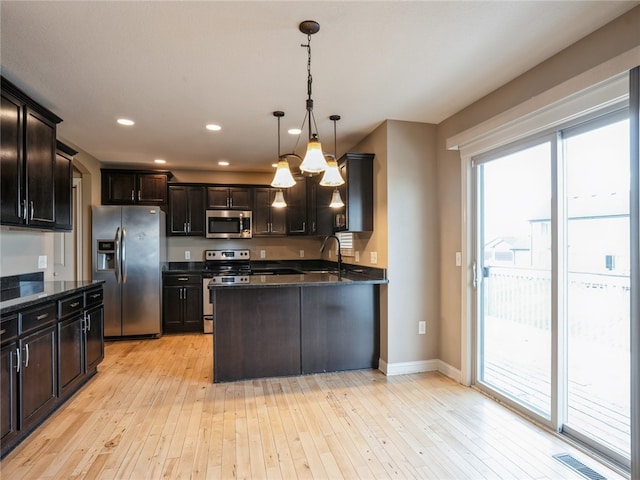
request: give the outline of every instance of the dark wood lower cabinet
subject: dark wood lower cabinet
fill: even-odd
[[[203,332],[203,317],[202,308],[203,304],[202,279],[201,274],[164,274],[163,279],[163,296],[162,300],[163,306],[162,313],[163,333],[171,333]]]
[[[17,404],[18,374],[17,359],[18,343],[15,341],[4,344],[0,351],[0,391],[1,395],[0,408],[0,440],[3,444],[12,441],[16,436],[18,432],[18,413]]]
[[[379,338],[378,289],[366,284],[343,286],[331,286],[302,289],[302,328],[301,332],[302,352],[302,373],[313,373],[371,368],[377,368],[379,359]]]
[[[90,378],[97,372],[97,366],[104,357],[102,287],[92,286],[86,290],[79,291],[56,300],[46,300],[17,312],[4,314],[1,319],[0,384],[0,456],[4,457],[12,449]]]
[[[58,397],[57,392],[57,353],[56,326],[54,325],[21,338],[19,342],[21,354],[20,391],[20,429],[27,429],[30,425],[38,422],[53,409]]]
[[[268,288],[248,289],[231,287],[217,290],[214,303],[214,376],[216,382],[262,377],[290,375],[300,374],[300,303],[299,288]]]
[[[303,287],[272,287],[248,288],[222,287],[214,289],[214,382],[220,382],[254,378],[357,369],[377,368],[379,356],[379,284],[349,284],[347,285]]]
[[[82,380],[84,373],[83,336],[84,317],[81,315],[59,323],[58,327],[59,349],[60,354],[59,369],[60,396],[65,396],[69,390],[73,390],[76,384]]]

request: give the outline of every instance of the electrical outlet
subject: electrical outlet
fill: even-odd
[[[370,255],[370,263],[373,264],[377,264],[377,252],[371,252]]]
[[[189,250],[185,250],[184,255],[185,260],[190,260],[191,258],[191,252]]]
[[[302,250],[299,250],[299,254],[300,258],[303,258],[304,256],[304,252],[305,254],[304,250],[300,249]]]
[[[421,334],[425,334],[426,332],[426,321],[419,321],[419,329],[418,333]]]
[[[360,253],[359,251],[355,251],[355,262],[360,262]]]
[[[46,269],[47,267],[47,256],[45,255],[40,255],[38,258],[38,268],[42,269]]]
[[[461,252],[456,252],[455,255],[455,266],[461,266],[462,262],[461,256]]]
[[[263,248],[261,251],[260,249],[260,258],[262,259],[266,258],[266,252]]]

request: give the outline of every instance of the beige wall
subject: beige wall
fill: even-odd
[[[453,263],[455,252],[462,248],[463,222],[470,222],[471,218],[463,217],[464,211],[461,203],[462,193],[461,179],[462,175],[459,152],[445,150],[446,139],[474,126],[578,76],[620,55],[633,50],[640,44],[640,7],[637,7],[495,91],[439,124],[437,130],[437,155],[440,245],[440,359],[456,368],[461,369],[461,321],[463,298],[461,283],[462,270]],[[640,65],[640,55],[636,62]]]
[[[351,150],[375,153],[374,174],[374,223],[374,232],[370,237],[356,241],[356,249],[363,251],[360,257],[368,260],[372,251],[377,251],[378,265],[388,268],[389,284],[381,289],[381,357],[390,371],[404,364],[430,360],[438,357],[439,328],[438,313],[438,225],[436,183],[436,126],[419,123],[396,121],[387,121]],[[426,335],[418,334],[418,321],[426,321]]]

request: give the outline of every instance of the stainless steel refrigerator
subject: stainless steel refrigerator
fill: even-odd
[[[149,336],[157,336],[161,334],[161,297],[162,265],[166,258],[165,214],[159,207],[137,206],[92,206],[93,280],[104,280],[104,337]]]

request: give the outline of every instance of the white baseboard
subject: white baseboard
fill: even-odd
[[[459,383],[461,382],[462,375],[460,370],[455,368],[439,359],[410,362],[404,362],[389,364],[380,359],[378,368],[387,376],[396,375],[437,371]]]

